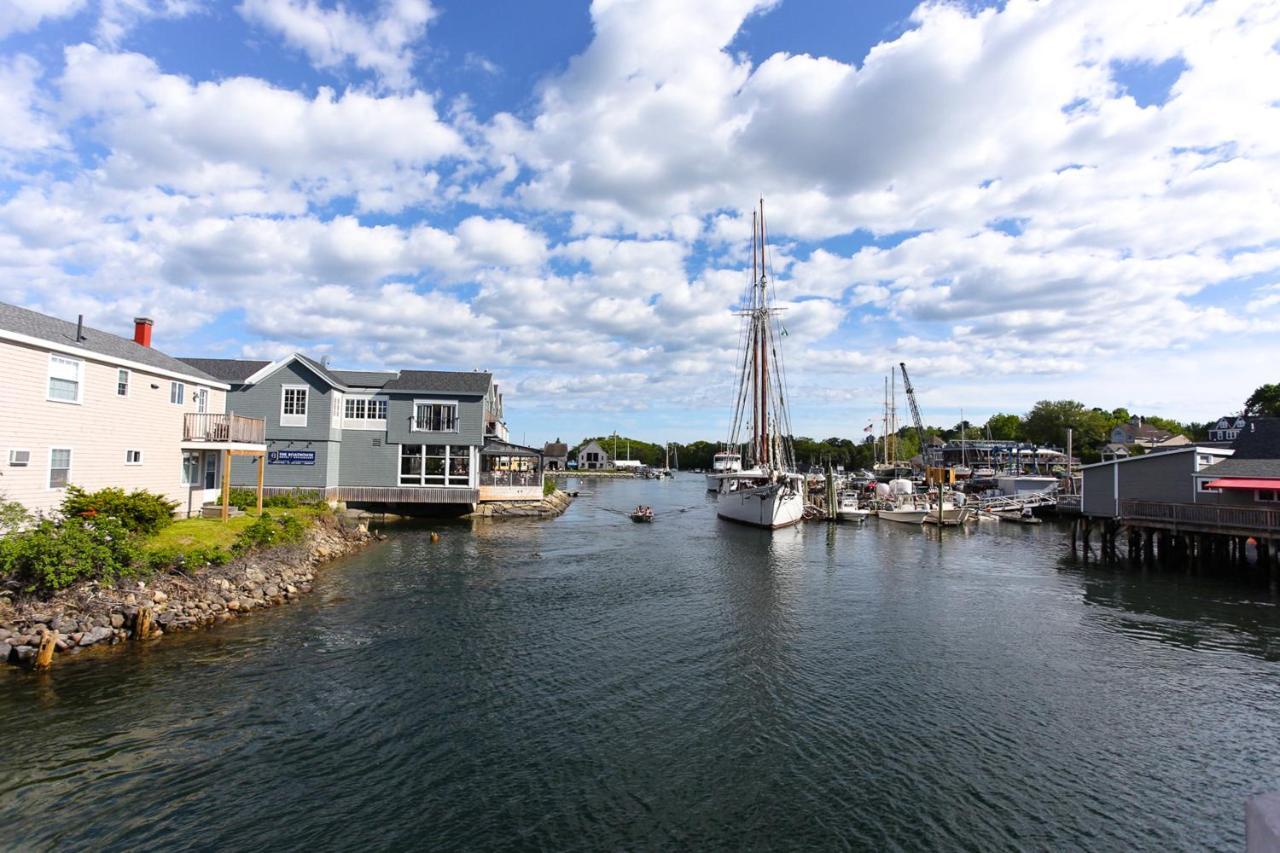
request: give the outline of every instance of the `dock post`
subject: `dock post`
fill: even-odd
[[[58,638],[58,632],[51,630],[46,630],[42,636],[37,652],[34,665],[35,669],[40,670],[47,669],[51,666]]]
[[[152,611],[150,607],[141,607],[137,613],[134,631],[134,639],[140,640],[147,639],[151,633],[152,615]]]

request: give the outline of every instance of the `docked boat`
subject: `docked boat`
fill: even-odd
[[[902,501],[892,507],[880,509],[877,514],[878,518],[884,520],[917,525],[921,524],[930,510],[927,506],[918,506],[912,501]]]
[[[993,510],[992,513],[1003,521],[1008,521],[1025,524],[1041,524],[1042,520],[1033,514],[1030,507],[1024,507],[1020,510],[1013,509],[1003,510]]]
[[[938,526],[961,526],[973,515],[969,508],[962,506],[958,506],[949,501],[943,501],[941,511],[936,504],[929,508],[922,521],[926,524]]]
[[[742,365],[728,447],[744,446],[750,467],[731,471],[732,455],[724,457],[725,469],[718,479],[717,514],[720,518],[772,530],[801,522],[806,504],[804,478],[796,469],[791,442],[790,419],[781,371],[776,359],[779,343],[768,280],[764,214],[762,201],[758,212],[753,214],[752,255],[752,279],[748,297],[741,313],[744,318]],[[741,441],[747,428],[750,432],[749,441]]]
[[[740,453],[728,451],[722,451],[714,454],[712,467],[710,471],[705,474],[707,491],[718,491],[723,478],[741,470],[742,466],[742,458]]]
[[[861,506],[856,495],[846,493],[839,498],[836,511],[839,520],[861,522],[866,520],[871,514],[870,510]]]

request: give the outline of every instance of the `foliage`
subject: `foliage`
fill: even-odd
[[[16,532],[24,527],[32,518],[31,513],[21,504],[15,501],[8,501],[2,492],[0,494],[0,537]]]
[[[71,516],[61,520],[44,519],[29,531],[0,540],[0,573],[15,578],[29,591],[49,592],[59,590],[81,580],[109,581],[136,573],[141,553],[126,526],[116,517],[105,514],[93,517]]]
[[[295,490],[290,492],[265,497],[263,503],[264,508],[280,508],[327,507],[327,503],[321,498],[317,497],[315,493]],[[233,488],[229,490],[228,499],[228,504],[244,511],[257,510],[257,490],[245,488]]]
[[[1066,442],[1066,431],[1069,427],[1073,430],[1076,443],[1083,447],[1104,444],[1108,438],[1111,424],[1107,414],[1097,409],[1086,409],[1082,403],[1070,400],[1053,401],[1043,400],[1036,403],[1023,422],[1022,428],[1025,439],[1037,445],[1049,445],[1064,446]]]
[[[984,428],[984,434],[989,436],[991,440],[1000,441],[1014,441],[1022,439],[1022,420],[1018,415],[1003,413],[997,413],[988,418]]]
[[[1245,412],[1250,415],[1275,416],[1280,416],[1280,383],[1263,384],[1256,389],[1245,402]]]
[[[544,477],[543,488],[543,496],[548,496],[554,493],[556,489],[556,482],[550,477]]]
[[[141,489],[126,494],[121,488],[105,488],[95,492],[87,492],[77,486],[68,486],[62,505],[62,512],[65,517],[90,519],[106,516],[118,519],[129,533],[152,534],[172,523],[174,511],[179,504]]]
[[[176,568],[196,568],[210,566],[219,566],[227,563],[232,556],[226,550],[213,546],[203,546],[191,549],[185,549],[175,546],[167,546],[163,548],[148,550],[143,553],[141,562],[146,569],[152,572],[169,571]]]
[[[274,517],[265,511],[259,518],[239,533],[232,547],[234,554],[242,554],[251,550],[295,543],[302,540],[306,528],[296,516],[288,515]]]

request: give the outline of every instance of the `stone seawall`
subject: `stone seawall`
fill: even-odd
[[[79,583],[46,599],[25,598],[0,599],[0,656],[16,665],[34,665],[39,647],[49,632],[55,632],[55,653],[76,655],[91,648],[113,645],[132,639],[156,639],[168,632],[200,628],[256,610],[288,602],[310,591],[316,566],[359,549],[373,538],[364,525],[345,526],[328,516],[311,525],[302,543],[248,554],[222,565],[153,575],[143,580],[122,580],[113,584]]]
[[[572,502],[573,497],[565,491],[558,489],[538,502],[526,501],[494,502],[481,504],[471,516],[476,518],[487,517],[553,517],[562,514]]]

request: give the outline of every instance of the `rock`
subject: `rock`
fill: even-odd
[[[263,590],[266,597],[273,598],[279,595],[280,591],[278,587],[274,585],[268,585]]]
[[[152,595],[152,600],[157,604],[162,604],[168,600],[168,595],[161,590],[155,590]]]
[[[12,636],[13,636],[13,632],[6,628],[0,628],[0,640],[4,640]]]
[[[110,625],[109,619],[106,615],[100,614],[92,618],[92,620],[94,627],[106,627]]]
[[[131,606],[136,606],[138,601],[137,596],[130,592],[125,598],[125,604]]]
[[[33,646],[29,645],[12,646],[8,655],[8,661],[13,664],[26,666],[34,664],[37,649]]]
[[[229,598],[226,603],[227,610],[233,612],[241,609],[241,604],[236,598]]]
[[[82,636],[78,644],[81,646],[89,646],[112,637],[115,633],[110,627],[100,626],[94,628]]]
[[[125,623],[125,617],[123,613],[115,612],[110,615],[110,625],[112,628],[119,629],[123,627]]]

